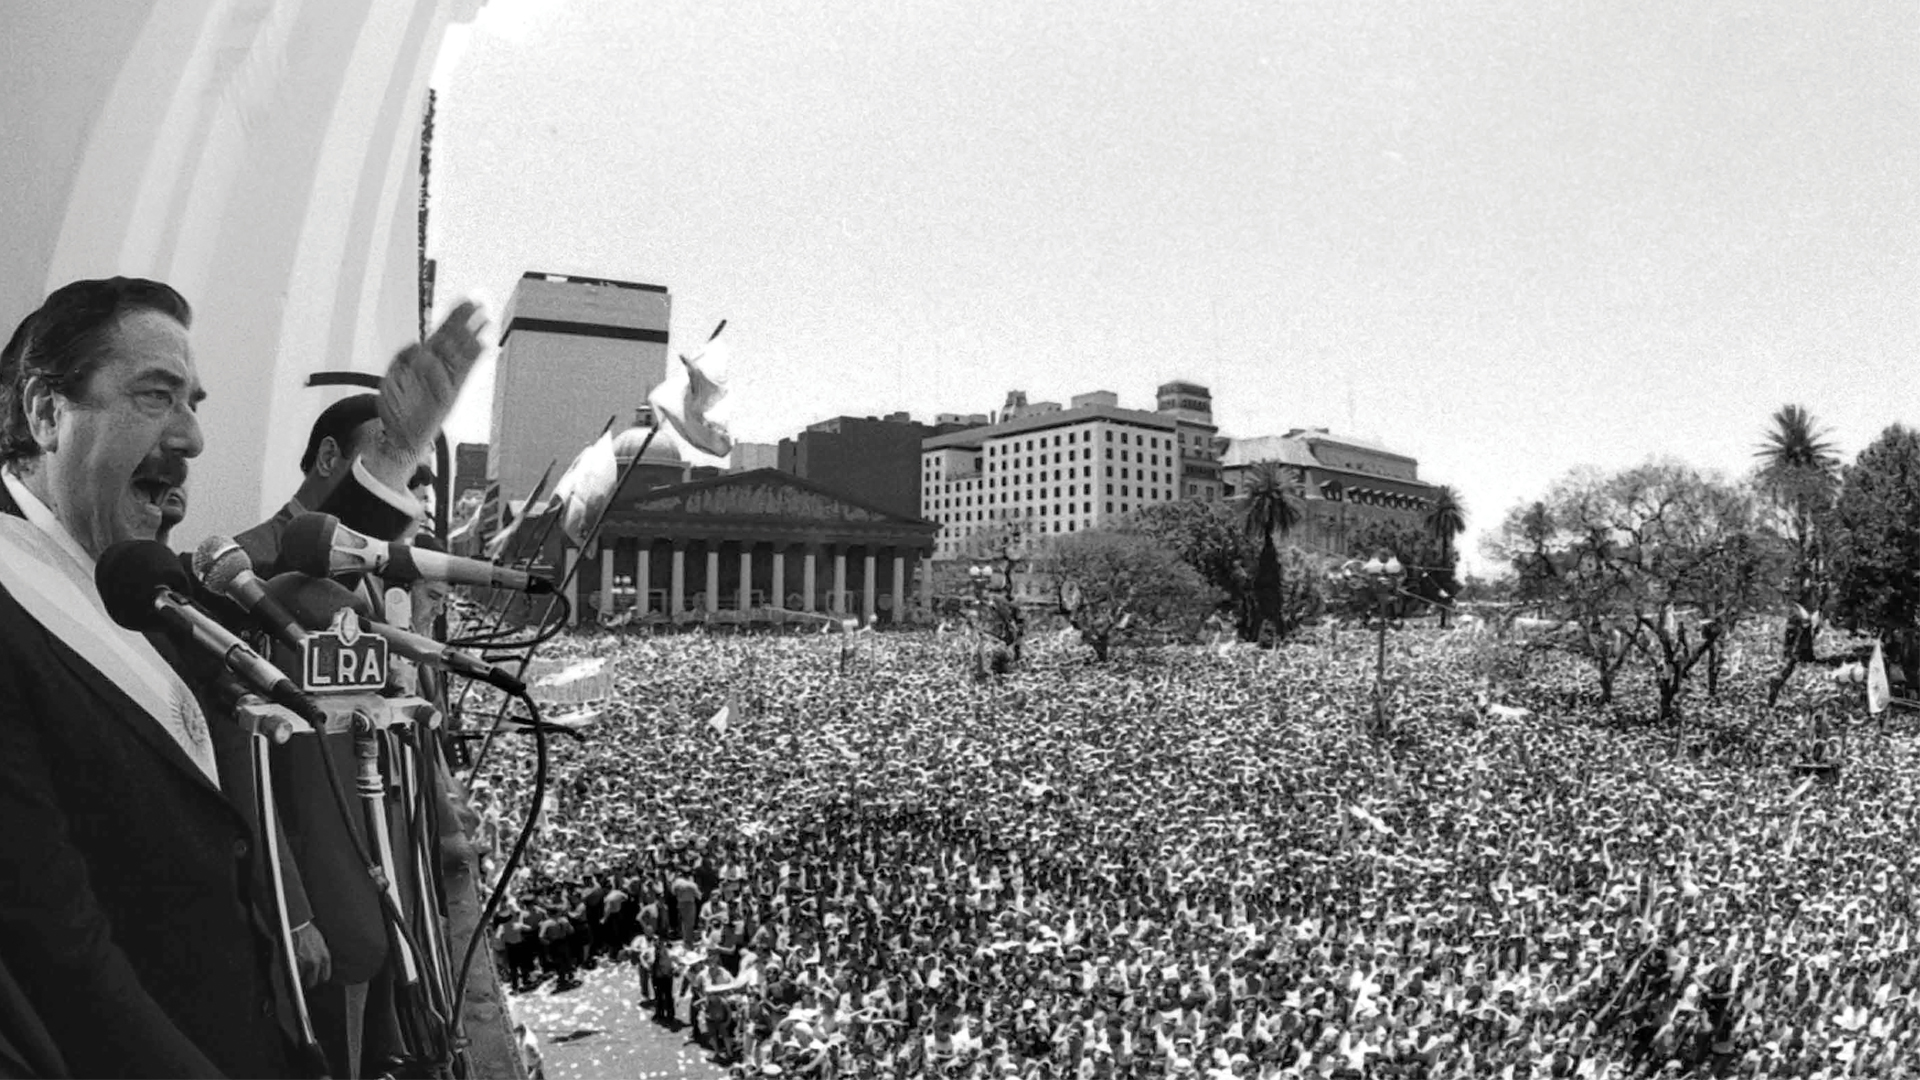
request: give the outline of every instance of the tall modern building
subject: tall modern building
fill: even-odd
[[[942,524],[932,557],[938,561],[969,555],[1004,522],[1019,521],[1041,534],[1070,533],[1104,525],[1145,506],[1182,498],[1180,420],[1171,414],[1120,408],[1116,394],[1103,391],[1079,395],[1064,409],[1050,403],[1027,405],[1023,395],[1010,395],[1008,411],[1014,415],[995,424],[928,438],[922,445],[920,518]]]
[[[1419,479],[1417,460],[1366,438],[1334,434],[1325,428],[1295,429],[1284,435],[1231,440],[1221,465],[1228,498],[1243,494],[1246,471],[1256,462],[1277,461],[1302,488],[1305,518],[1291,536],[1298,542],[1330,552],[1349,554],[1352,541],[1365,527],[1378,521],[1406,527],[1422,525],[1433,498],[1434,486]]]
[[[521,278],[500,320],[500,350],[495,373],[488,475],[501,483],[503,499],[524,498],[552,462],[556,477],[601,430],[611,415],[622,428],[666,373],[670,296],[665,286],[530,271]]]

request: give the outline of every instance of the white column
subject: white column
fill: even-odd
[[[600,566],[600,608],[599,617],[603,620],[611,615],[614,581],[614,562],[619,543],[614,538],[602,538],[598,543]]]
[[[829,609],[834,614],[845,615],[845,595],[847,583],[846,551],[844,545],[835,545],[834,561],[833,591]]]
[[[871,625],[875,620],[877,593],[876,558],[873,548],[869,545],[864,556],[864,579],[862,605],[862,613],[863,625]]]
[[[908,621],[905,606],[905,587],[906,561],[903,555],[896,554],[893,558],[891,599],[892,603],[891,613],[893,622],[897,624]]]
[[[739,556],[738,608],[743,614],[749,610],[751,601],[752,566],[753,543],[749,541],[742,541]]]
[[[718,611],[719,562],[719,545],[717,541],[708,541],[706,553],[706,579],[703,591],[705,598],[705,609],[710,615]]]
[[[650,556],[651,541],[647,538],[640,538],[637,542],[637,552],[635,576],[636,595],[638,610],[641,615],[647,614],[650,591]]]
[[[804,552],[803,567],[803,598],[802,611],[810,613],[815,612],[816,602],[816,548],[810,544]]]
[[[581,597],[581,588],[579,579],[575,571],[580,555],[578,549],[569,546],[564,549],[564,576],[569,579],[568,599],[571,606],[568,619],[568,626],[576,626],[578,622]]]
[[[677,616],[685,610],[684,592],[685,588],[685,548],[682,542],[675,541],[672,550],[672,562],[668,609],[671,615]]]
[[[777,610],[785,610],[785,579],[786,547],[781,544],[775,544],[773,550],[772,574],[771,579],[772,607]]]

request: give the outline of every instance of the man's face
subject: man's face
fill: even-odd
[[[112,543],[133,539],[165,541],[186,512],[187,462],[204,448],[195,412],[204,395],[191,356],[186,329],[175,319],[157,312],[141,310],[123,315],[108,342],[108,355],[91,376],[78,400],[70,400],[44,388],[28,390],[32,433],[43,449],[37,468],[44,470],[49,504],[63,525],[89,554],[97,558]]]

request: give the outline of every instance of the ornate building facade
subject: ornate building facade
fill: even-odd
[[[819,616],[859,619],[863,624],[912,622],[927,605],[921,564],[933,551],[938,525],[873,506],[773,468],[692,478],[673,452],[656,442],[615,494],[595,542],[582,552],[554,530],[543,544],[541,561],[570,576],[574,621],[615,619],[677,623],[704,621],[726,623],[816,621]],[[633,449],[622,446],[624,467]]]

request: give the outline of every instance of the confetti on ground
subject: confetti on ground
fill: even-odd
[[[687,1027],[671,1032],[652,1021],[649,1008],[638,1004],[641,989],[630,968],[605,965],[587,973],[580,986],[556,993],[550,981],[531,993],[512,996],[512,1014],[538,1037],[547,1080],[618,1080],[656,1078],[700,1080],[725,1077],[727,1071],[708,1062],[706,1052],[690,1040]]]

